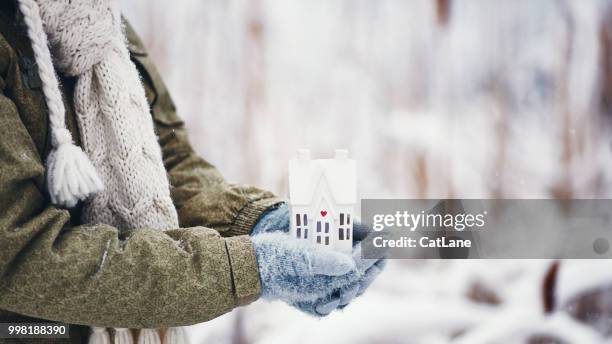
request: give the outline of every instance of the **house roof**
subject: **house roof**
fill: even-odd
[[[337,151],[337,157],[333,159],[310,159],[308,155],[303,154],[297,158],[289,161],[289,190],[291,203],[295,205],[308,205],[312,202],[317,190],[320,178],[325,178],[332,194],[333,200],[336,204],[353,204],[357,202],[356,187],[356,161],[346,157],[346,151]]]

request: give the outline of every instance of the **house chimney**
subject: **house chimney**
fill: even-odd
[[[336,149],[335,152],[335,159],[347,159],[348,157],[348,150],[344,149]]]
[[[297,156],[298,160],[310,160],[310,150],[306,149],[298,149],[297,152]]]

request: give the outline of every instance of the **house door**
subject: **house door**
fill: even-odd
[[[326,220],[324,220],[318,219],[316,225],[316,240],[317,244],[319,244],[329,246],[330,244],[330,222]]]

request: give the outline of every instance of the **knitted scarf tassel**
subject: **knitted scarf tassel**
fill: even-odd
[[[130,114],[143,116],[149,109],[135,67],[125,65],[130,63],[126,48],[122,41],[118,45],[116,36],[122,36],[117,22],[119,17],[116,3],[112,0],[103,1],[97,0],[18,0],[34,53],[48,110],[53,149],[47,158],[47,183],[52,202],[58,206],[73,207],[79,201],[86,201],[84,212],[85,223],[106,223],[110,225],[128,224],[130,228],[149,227],[163,230],[178,227],[178,219],[169,195],[169,187],[149,114],[149,124],[144,126],[144,132],[131,129],[99,133],[97,137],[86,137],[100,123],[91,118],[99,113],[79,113],[79,106],[97,106],[95,102],[89,103],[92,94],[87,94],[87,81],[91,82],[93,65],[88,63],[97,58],[96,65],[102,60],[107,50],[97,45],[92,47],[78,46],[70,66],[62,65],[62,59],[58,58],[58,64],[70,75],[79,76],[75,100],[82,140],[88,154],[75,145],[65,123],[65,110],[49,47],[49,41],[41,15],[41,6],[45,5],[46,24],[53,25],[64,22],[64,18],[56,17],[63,15],[85,21],[102,19],[97,22],[86,22],[97,27],[84,27],[67,24],[70,29],[81,30],[69,35],[70,39],[81,38],[83,42],[91,42],[87,34],[94,35],[94,39],[110,39],[120,53],[117,63],[128,75],[126,83],[134,90],[129,102],[136,104],[137,108],[121,108]],[[140,141],[135,143],[143,145],[146,156],[138,158],[140,162],[150,162],[154,165],[143,169],[146,175],[138,175],[136,179],[144,182],[133,185],[122,185],[116,181],[125,175],[111,175],[108,168],[95,169],[96,162],[90,159],[96,148],[91,144],[112,135],[122,137],[135,131],[140,135]],[[135,344],[130,329],[115,328],[113,338],[104,327],[93,327],[89,344]],[[184,327],[166,329],[164,344],[183,344],[188,343]],[[136,204],[108,204],[109,200],[142,198],[141,195],[154,195],[155,199],[148,200],[147,204],[154,204],[155,208],[143,208]],[[141,329],[137,344],[161,344],[161,339],[156,329]],[[127,115],[116,109],[107,109],[107,123],[125,122]],[[102,89],[115,94],[125,92],[103,85]],[[93,7],[99,12],[100,16],[83,13]],[[129,206],[141,209],[141,215],[128,211]],[[82,51],[92,52],[93,57],[85,56],[85,66],[82,59]],[[103,14],[113,13],[111,24]],[[134,146],[132,141],[119,148],[125,150],[127,146]],[[105,171],[104,179],[99,176],[99,171]],[[60,51],[59,56],[65,58],[66,52]],[[51,29],[65,34],[65,27],[61,30]],[[102,179],[111,184],[103,186]],[[138,185],[145,185],[144,189],[138,189]],[[138,117],[139,125],[144,117]],[[116,197],[121,192],[124,197]],[[108,212],[111,207],[115,213]],[[108,150],[115,148],[101,147]]]
[[[53,148],[47,159],[47,182],[52,202],[60,206],[73,207],[79,200],[83,200],[103,189],[103,184],[96,170],[89,159],[81,149],[73,143],[72,137],[65,124],[65,110],[56,76],[39,13],[39,9],[34,0],[20,0],[19,5],[24,18],[34,54],[37,62],[39,74],[43,85],[43,91],[49,111],[49,118],[51,134],[51,141]]]

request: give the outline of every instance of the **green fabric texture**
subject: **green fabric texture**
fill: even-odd
[[[69,323],[110,327],[148,328],[187,325],[206,321],[257,299],[261,291],[257,265],[249,233],[255,222],[266,209],[280,202],[273,194],[253,187],[227,183],[216,168],[198,156],[188,142],[185,128],[163,83],[150,58],[130,26],[126,26],[132,58],[141,75],[151,107],[171,185],[171,194],[178,212],[181,227],[164,232],[151,229],[124,230],[104,225],[78,225],[80,209],[64,210],[51,205],[46,189],[44,161],[50,148],[46,106],[25,29],[12,2],[5,2],[0,8],[0,153],[0,319],[19,319],[15,314]],[[67,112],[67,123],[75,139],[79,137],[71,100],[74,79],[61,78]]]

